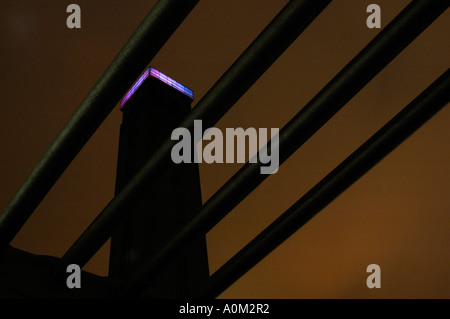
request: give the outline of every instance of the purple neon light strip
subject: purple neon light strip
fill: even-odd
[[[150,73],[150,69],[147,69],[144,73],[133,86],[126,94],[121,101],[121,109],[123,106],[131,97],[144,81],[149,75]]]
[[[150,75],[155,78],[163,82],[179,91],[193,99],[193,91],[176,81],[157,70],[151,67],[144,72],[144,73],[137,81],[121,100],[121,110],[124,105],[131,97],[148,77]]]

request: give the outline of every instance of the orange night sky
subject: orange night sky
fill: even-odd
[[[224,298],[450,298],[450,293],[450,230],[449,108],[444,108],[398,148],[220,296]],[[2,99],[0,122],[0,211],[3,210],[44,152],[156,1],[101,1],[1,0],[0,5],[0,91]],[[448,9],[318,132],[223,220],[207,234],[210,274],[215,271],[410,102],[449,67],[450,45],[450,13]],[[216,125],[223,130],[228,127],[281,128],[380,31],[366,27],[366,8],[371,3],[380,4],[383,28],[410,2],[406,0],[335,0],[326,9]],[[95,217],[113,197],[121,115],[118,105],[72,163],[12,242],[12,246],[34,253],[61,257]],[[288,1],[221,0],[217,1],[201,1],[150,64],[194,91],[193,107]],[[213,195],[239,168],[241,164],[202,164],[200,170],[203,202]],[[84,270],[107,276],[109,241],[86,266]],[[81,6],[82,29],[68,29],[66,8],[71,2]],[[381,267],[381,289],[368,289],[366,267],[373,262]]]

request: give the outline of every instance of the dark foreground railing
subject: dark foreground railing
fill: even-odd
[[[226,289],[300,228],[374,166],[449,102],[450,94],[450,73],[448,69],[444,74],[389,122],[307,193],[226,263],[211,276],[208,286],[200,297],[205,298],[216,297]]]
[[[137,77],[193,8],[198,1],[161,0],[154,7],[79,107],[0,216],[0,249],[8,245],[59,177]],[[341,164],[214,274],[201,297],[215,297],[262,259],[397,146],[449,101],[449,72],[447,71],[392,120]],[[291,120],[279,133],[279,144],[268,142],[267,149],[279,148],[280,165],[300,147],[443,12],[448,8],[450,1],[414,0],[388,25]],[[332,0],[291,0],[197,104],[180,126],[193,130],[194,120],[201,119],[206,127],[211,127],[224,115],[322,11]],[[118,292],[123,297],[136,296],[143,292],[168,264],[181,255],[188,244],[211,229],[262,182],[267,176],[260,173],[261,163],[247,163],[220,189],[203,206],[191,221],[166,243],[161,243],[161,249],[121,286]],[[111,235],[117,225],[126,218],[134,203],[162,170],[172,148],[177,143],[168,138],[124,188],[104,209],[59,261],[56,270],[61,272],[69,264],[85,265]]]
[[[289,156],[305,142],[322,126],[399,53],[445,10],[445,6],[431,1],[413,1],[331,81],[279,132],[280,164],[284,162]],[[187,225],[150,260],[126,284],[123,290],[124,294],[139,292],[154,280],[166,263],[176,258],[183,250],[187,243],[210,230],[268,176],[260,174],[260,164],[247,163],[220,189],[204,204],[201,210],[191,222]]]

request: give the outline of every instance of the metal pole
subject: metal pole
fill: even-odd
[[[194,119],[202,119],[205,127],[214,125],[253,84],[287,48],[298,36],[332,0],[294,0],[289,2],[207,93],[197,104],[180,126],[193,130]],[[178,142],[168,139],[124,188],[104,209],[72,246],[61,259],[61,268],[68,264],[74,263],[83,266],[108,239],[116,225],[126,218],[130,208],[162,171],[164,163],[170,161],[171,148]]]
[[[160,0],[155,5],[144,20],[112,62],[69,120],[5,209],[0,215],[0,250],[11,241],[51,188],[88,140],[149,62],[156,54],[198,2],[198,0]]]
[[[263,231],[211,276],[207,287],[200,298],[209,298],[216,297],[220,294],[300,228],[373,167],[448,103],[450,98],[450,71],[448,70],[396,116],[331,172],[313,188]]]
[[[429,25],[441,14],[447,9],[449,1],[414,0],[387,26],[323,89],[280,131],[279,139],[280,159],[281,164],[340,109],[363,87]],[[123,295],[136,294],[143,290],[155,277],[165,264],[182,252],[186,244],[199,236],[206,233],[267,177],[267,175],[260,174],[260,165],[247,163],[217,192],[206,202],[193,220],[189,223],[171,240],[138,272],[125,284],[122,291]]]

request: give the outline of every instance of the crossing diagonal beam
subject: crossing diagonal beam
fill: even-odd
[[[344,161],[270,225],[257,236],[211,276],[206,289],[200,297],[205,298],[213,298],[218,296],[248,271],[293,234],[355,182],[405,140],[448,103],[450,98],[450,71],[448,70],[421,94]]]

